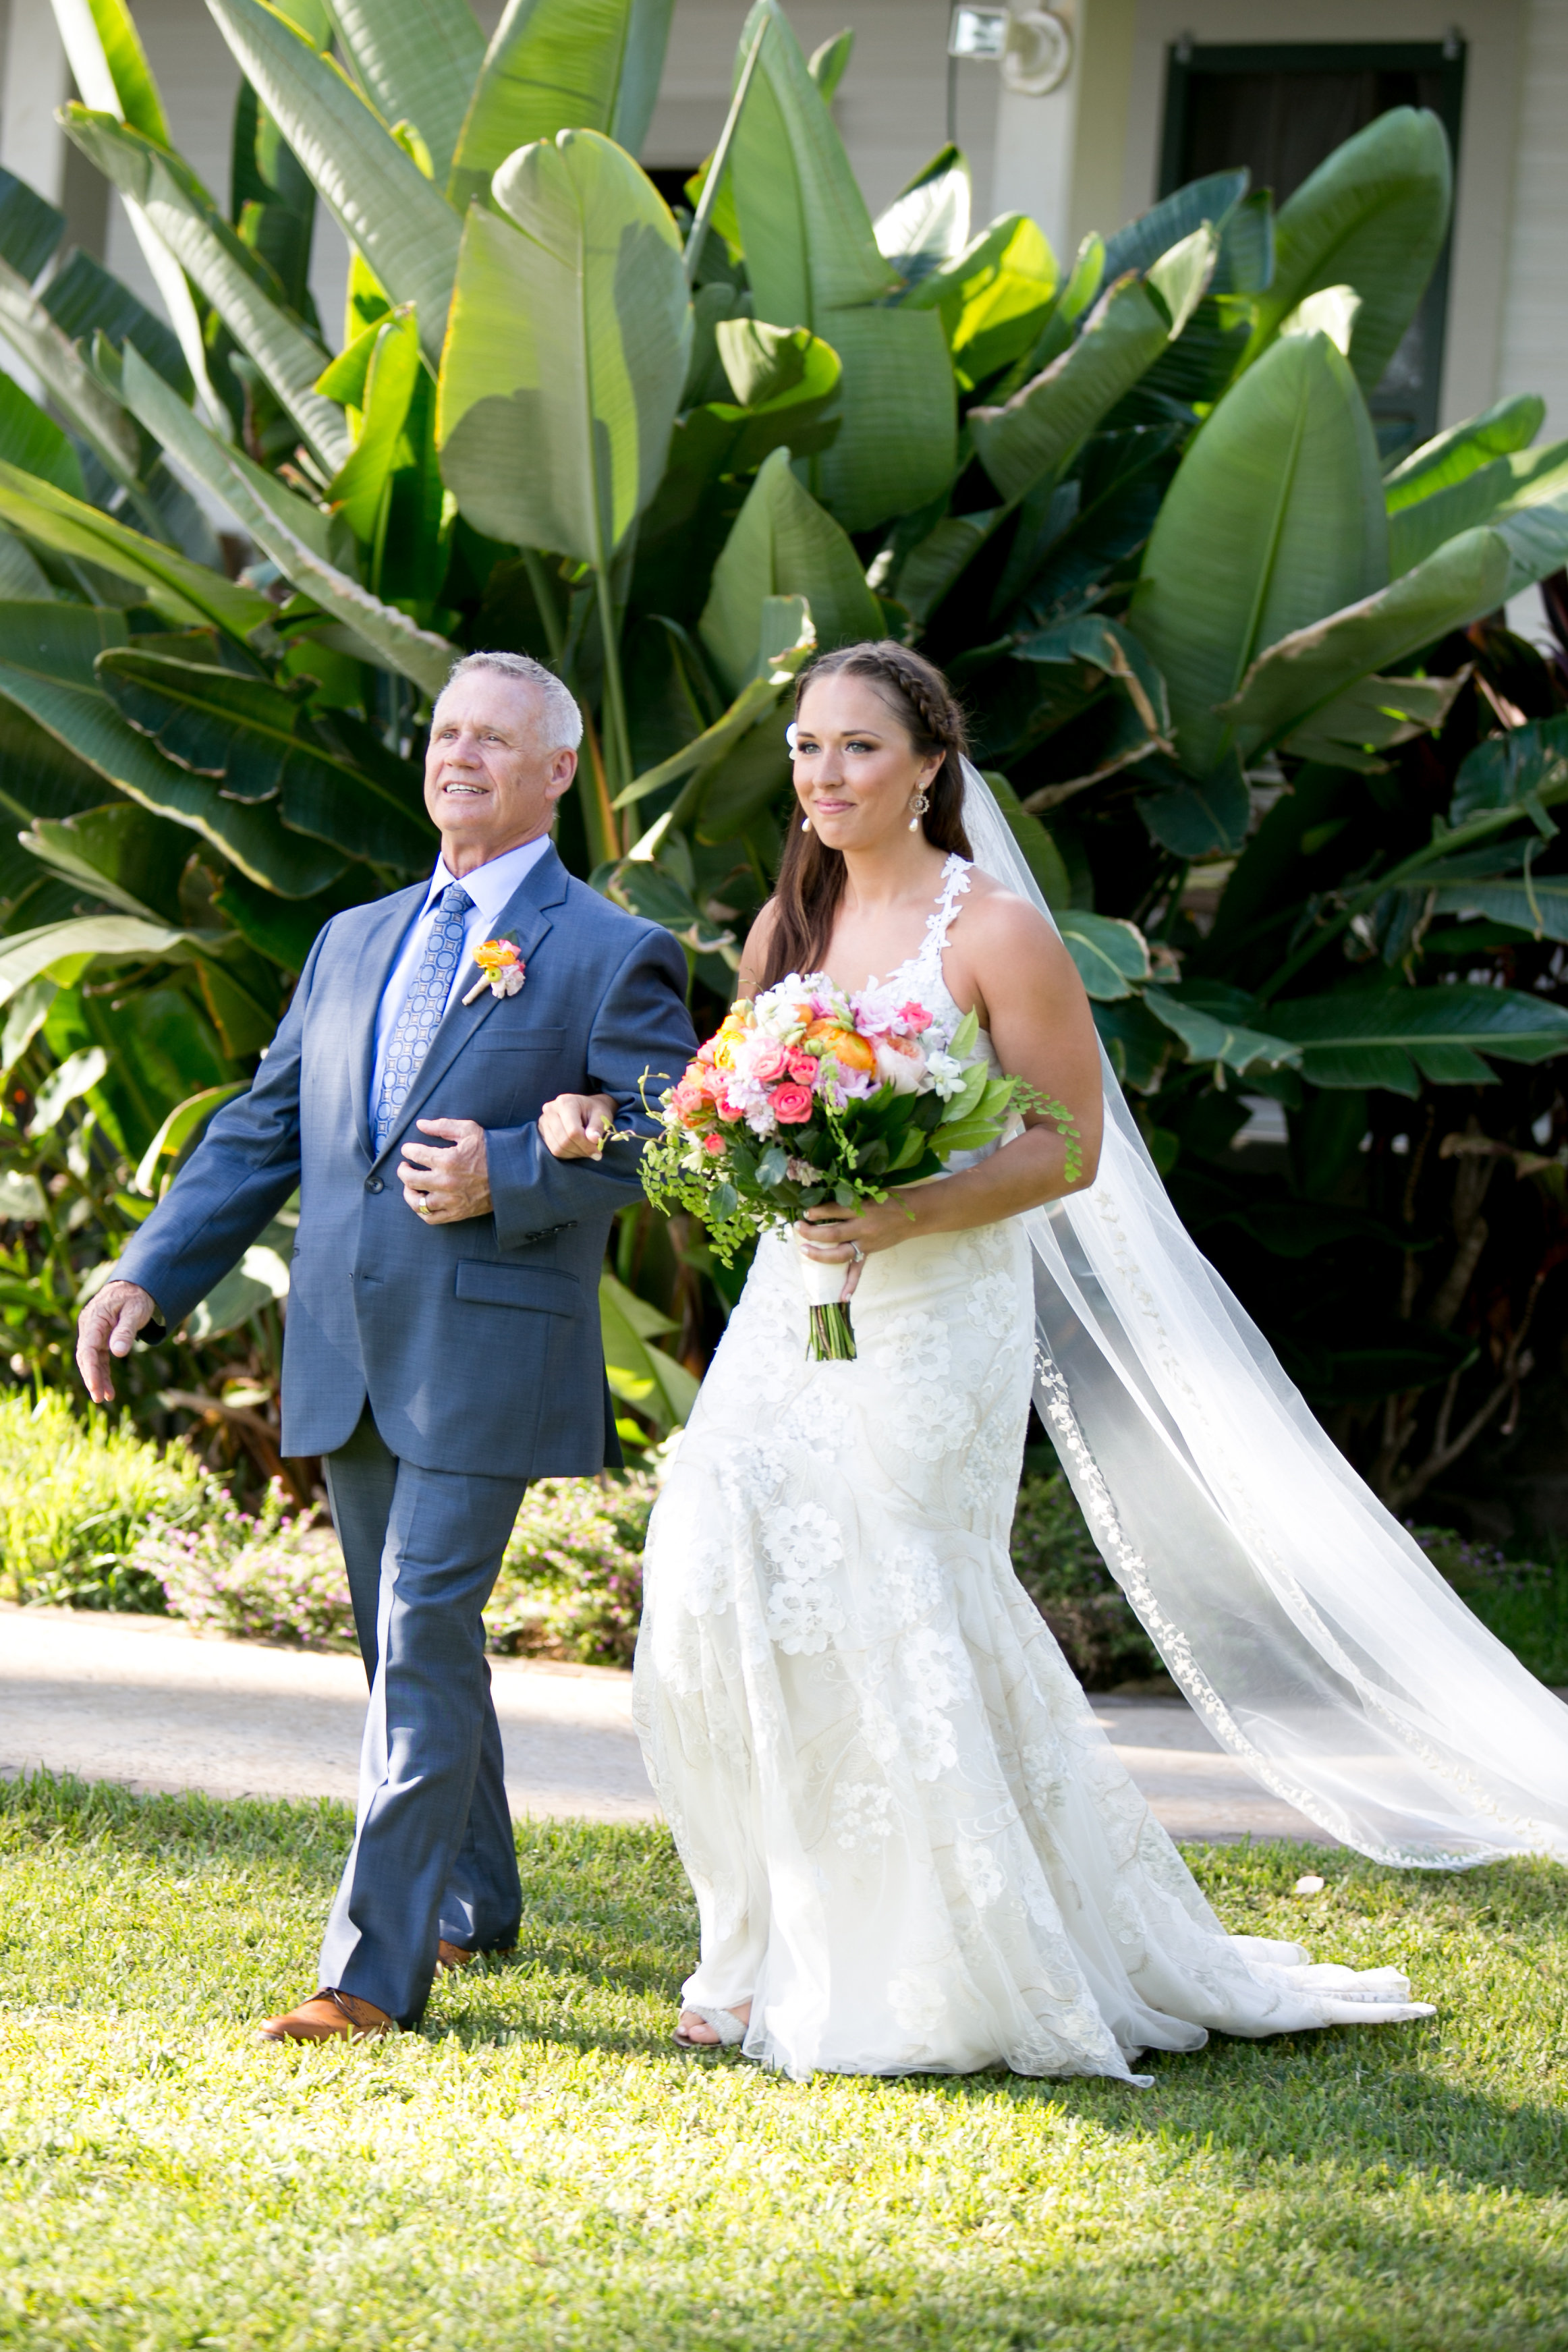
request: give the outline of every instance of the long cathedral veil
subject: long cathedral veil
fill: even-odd
[[[1219,1741],[1267,1786],[1337,1839],[1385,1864],[1453,1868],[1522,1852],[1568,1860],[1568,1710],[1474,1618],[1327,1437],[1258,1331],[1182,1227],[1104,1055],[1105,1137],[1097,1175],[1089,1191],[1028,1213],[1037,1326],[1036,1393],[1038,1408],[1105,1560],[1184,1691]],[[984,779],[966,761],[963,819],[976,865],[1051,917]]]

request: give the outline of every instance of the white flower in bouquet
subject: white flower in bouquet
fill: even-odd
[[[967,1065],[946,1052],[938,1051],[926,1057],[928,1072],[932,1088],[943,1102],[951,1100],[962,1090],[965,1080]]]

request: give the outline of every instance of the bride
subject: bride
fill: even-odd
[[[940,673],[904,647],[879,643],[826,655],[801,680],[793,740],[800,819],[744,954],[742,994],[806,971],[925,1008],[942,1042],[973,1007],[989,1058],[1073,1115],[1032,1124],[931,1184],[763,1238],[648,1529],[634,1707],[647,1764],[697,1895],[702,1944],[676,2036],[689,2049],[727,2043],[786,2072],[1098,2074],[1129,2081],[1141,2051],[1197,2049],[1212,2029],[1247,2036],[1432,2015],[1398,1972],[1311,1965],[1300,1947],[1226,1935],[1106,1740],[1051,1635],[1012,1574],[1007,1546],[1031,1389],[1102,1553],[1182,1687],[1224,1748],[1334,1837],[1387,1864],[1451,1869],[1510,1853],[1568,1856],[1568,1713],[1475,1620],[1338,1453],[1175,1217],[1103,1055],[1075,971],[991,792],[963,756],[963,721]],[[801,1253],[843,1267],[859,1350],[855,1361],[808,1361]],[[588,1152],[613,1104],[574,1097],[557,1150]]]

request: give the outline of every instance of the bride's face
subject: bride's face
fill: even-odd
[[[801,808],[825,845],[842,850],[867,850],[909,829],[910,797],[931,783],[942,765],[942,754],[920,755],[908,730],[871,679],[837,672],[807,688],[797,718],[793,778]]]

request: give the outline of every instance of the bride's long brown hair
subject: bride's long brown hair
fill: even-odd
[[[943,763],[926,790],[929,804],[921,821],[926,840],[945,852],[972,855],[961,817],[964,788],[962,762],[968,742],[963,715],[945,677],[931,662],[894,641],[858,643],[821,656],[797,679],[795,705],[796,718],[810,687],[834,674],[865,678],[875,686],[921,758],[942,751]],[[789,824],[773,900],[773,918],[766,961],[755,984],[764,990],[790,973],[816,970],[826,950],[847,877],[844,857],[794,818]]]

